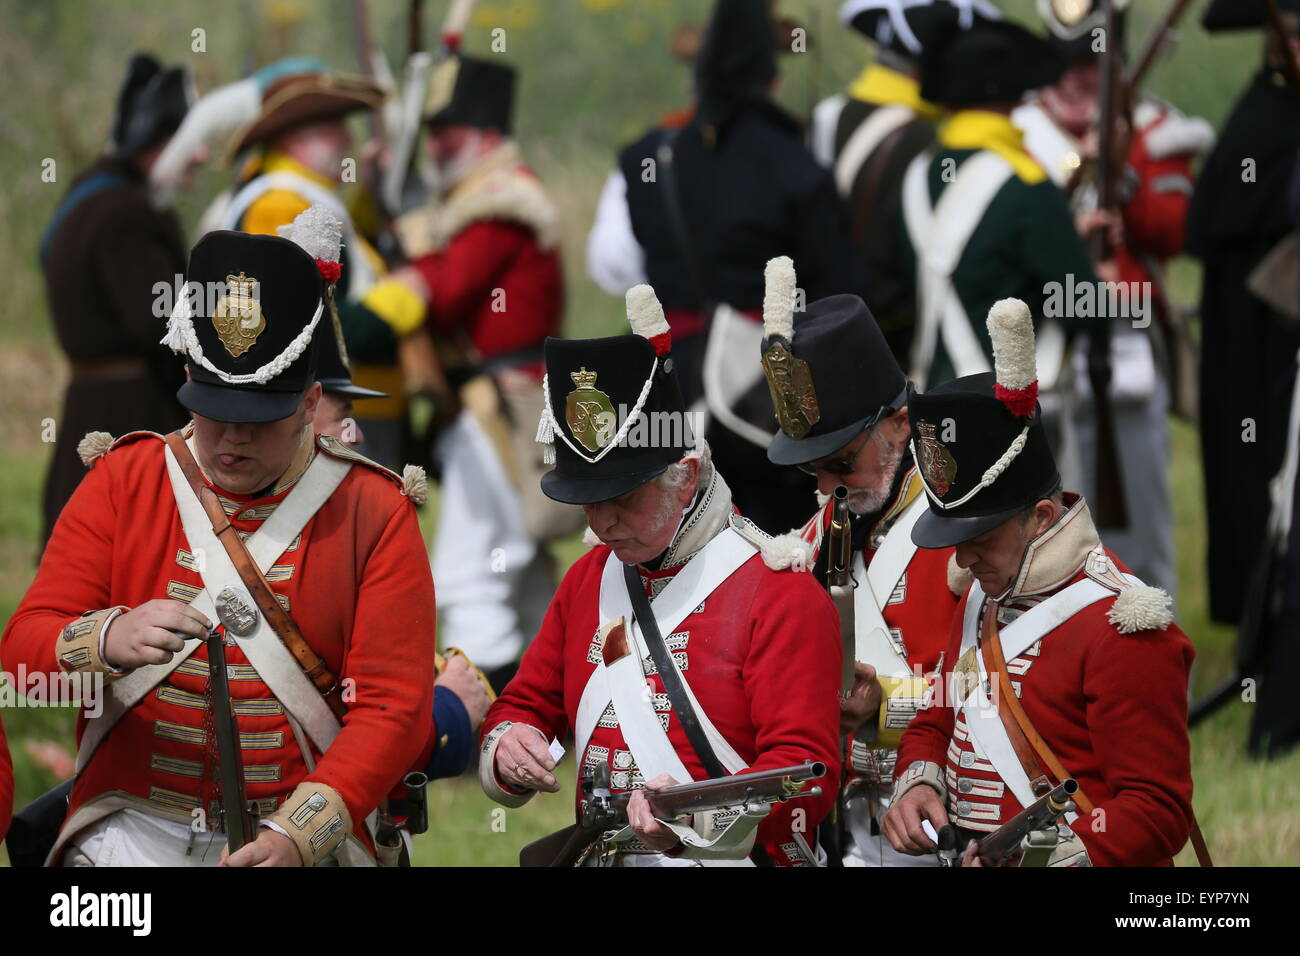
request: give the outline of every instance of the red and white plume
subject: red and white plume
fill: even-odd
[[[632,287],[625,295],[627,318],[632,331],[648,339],[659,357],[667,356],[671,350],[671,333],[661,305],[652,287],[643,283]]]
[[[326,281],[332,283],[337,281],[341,271],[340,260],[343,226],[338,216],[326,206],[318,203],[301,212],[291,223],[278,228],[278,234],[298,244],[313,257],[322,276]]]
[[[1019,299],[1007,298],[994,303],[987,314],[987,327],[993,346],[996,383],[995,394],[1011,413],[1019,417],[1028,417],[1034,413],[1038,396],[1038,385],[1035,354],[1035,340],[1031,314],[1027,305]]]
[[[764,276],[765,286],[763,305],[764,335],[769,338],[782,338],[787,344],[792,343],[794,319],[793,315],[796,293],[796,275],[792,260],[788,255],[770,259],[766,264]]]

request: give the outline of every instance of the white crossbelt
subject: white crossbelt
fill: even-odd
[[[861,582],[854,591],[855,660],[873,666],[879,675],[904,677],[911,674],[909,664],[890,637],[889,628],[883,617],[884,609],[917,550],[911,539],[911,529],[928,507],[925,495],[918,495],[893,524],[864,572],[864,558],[860,551],[855,557],[854,577]]]
[[[917,116],[911,108],[894,104],[878,106],[866,119],[855,128],[840,151],[834,165],[834,175],[839,194],[845,198],[849,195],[853,184],[864,164],[879,145],[890,135]]]
[[[258,630],[250,637],[235,639],[261,678],[299,721],[323,751],[337,734],[339,725],[321,696],[259,612]],[[318,453],[298,482],[273,513],[245,543],[251,557],[264,572],[274,564],[343,480],[352,463]],[[242,587],[242,583],[170,449],[164,449],[169,476],[191,552],[204,556],[202,576],[205,588],[189,605],[212,621],[216,615],[212,596],[227,586]],[[191,637],[169,663],[140,667],[107,686],[101,716],[87,720],[75,766],[80,773],[112,726],[195,651],[202,641]],[[297,678],[285,677],[285,659]],[[309,703],[302,683],[307,685],[316,703]]]

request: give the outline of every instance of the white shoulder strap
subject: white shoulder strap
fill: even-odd
[[[346,476],[351,463],[318,453],[293,489],[275,511],[245,543],[251,556],[263,572],[274,564]],[[210,619],[216,619],[212,595],[227,586],[243,587],[220,541],[213,534],[207,516],[170,450],[164,449],[168,472],[191,552],[204,555],[204,589],[190,605]],[[312,692],[321,708],[298,700],[304,696],[300,687],[274,676],[284,692],[283,703],[299,719],[322,751],[337,733],[337,720],[283,645],[259,613],[259,628],[251,637],[239,639],[241,648],[275,695],[281,697],[271,678],[284,668],[273,648],[278,648]],[[87,720],[77,755],[76,770],[83,769],[101,741],[123,716],[198,648],[200,640],[190,638],[168,664],[143,666],[107,686],[101,715]],[[299,714],[310,711],[310,721]],[[326,722],[318,709],[330,718]]]
[[[669,635],[721,584],[757,553],[756,548],[732,529],[728,528],[713,539],[684,566],[651,604],[661,633]],[[639,706],[630,709],[626,718],[621,710],[611,680],[624,680],[624,670],[611,674],[612,669],[597,663],[581,697],[574,727],[576,753],[580,760],[600,716],[612,700],[625,737],[644,774],[651,776],[632,737],[637,731],[629,732],[628,719],[636,720],[643,710]],[[599,619],[602,626],[620,616],[627,622],[635,621],[626,591],[621,562],[611,553],[605,564],[600,589]],[[708,738],[723,765],[733,772],[745,765],[713,725],[696,700],[684,678],[683,683]],[[636,675],[629,668],[625,672],[635,678],[635,698],[644,702],[645,677],[640,672],[641,662],[649,653],[638,627],[634,625],[629,629],[629,640],[635,648]],[[651,711],[654,726],[645,728],[647,736],[656,735],[671,747],[656,715]],[[657,744],[645,748],[653,766],[658,750]],[[679,780],[688,779],[673,774]]]
[[[854,592],[855,660],[872,665],[881,676],[908,676],[911,672],[907,661],[891,639],[883,611],[917,549],[910,536],[911,528],[927,508],[925,496],[921,494],[893,524],[864,572],[861,552],[855,558],[855,575],[860,582]]]
[[[861,123],[854,130],[845,143],[835,161],[834,172],[837,188],[841,196],[848,196],[859,172],[875,150],[887,137],[915,117],[915,112],[910,108],[895,104],[879,106]]]

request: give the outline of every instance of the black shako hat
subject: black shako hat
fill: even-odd
[[[929,40],[931,32],[940,24],[955,23],[959,29],[968,29],[981,20],[1001,20],[1001,11],[988,0],[848,0],[840,7],[839,18],[842,24],[853,28],[880,47],[910,58],[918,58]]]
[[[1018,101],[1026,92],[1054,84],[1066,69],[1066,61],[1047,41],[1016,24],[1006,21],[981,21],[962,31],[956,23],[940,24],[933,30],[921,56],[921,97],[926,100],[952,109],[984,104]]]
[[[1266,0],[1212,0],[1202,17],[1202,26],[1208,32],[1217,32],[1233,30],[1267,28],[1269,23]],[[1300,14],[1300,0],[1277,0],[1278,13],[1287,12]]]
[[[555,468],[541,477],[541,489],[551,499],[570,504],[592,504],[618,497],[654,479],[696,446],[672,364],[671,337],[662,309],[650,286],[642,284],[629,289],[626,298],[629,322],[635,334],[584,340],[567,340],[550,337],[545,342],[544,404],[536,439],[547,446],[546,461],[555,461]]]
[[[787,257],[770,259],[765,270],[763,365],[779,427],[767,451],[769,460],[778,465],[800,465],[832,454],[877,420],[900,409],[907,399],[907,381],[867,306],[857,295],[843,294],[819,299],[802,312],[793,312],[796,284],[793,262]]]
[[[315,380],[313,334],[328,317],[324,315],[321,274],[313,257],[299,243],[286,238],[217,230],[204,236],[191,251],[185,292],[175,305],[164,342],[186,358],[190,379],[176,393],[181,405],[205,417],[226,422],[259,423],[282,419],[296,411],[303,391]]]
[[[992,305],[987,322],[995,353],[995,372],[966,376],[912,396],[909,406],[913,454],[930,506],[912,527],[912,541],[921,548],[942,549],[966,542],[994,528],[1050,493],[1061,480],[1049,446],[1038,402],[1032,321],[1027,306],[1018,299],[1004,299]]]
[[[494,128],[504,135],[510,135],[516,74],[513,67],[457,53],[439,63],[430,79],[428,96],[424,110],[424,119],[428,124],[465,125],[480,128]]]
[[[165,69],[149,54],[137,53],[130,59],[117,99],[117,107],[110,138],[110,154],[116,158],[127,158],[168,138],[178,129],[195,99],[193,85],[188,71],[181,67]]]
[[[716,130],[723,127],[749,103],[765,98],[777,73],[775,28],[769,0],[717,0],[695,66],[695,88],[698,104],[697,115],[702,126]]]

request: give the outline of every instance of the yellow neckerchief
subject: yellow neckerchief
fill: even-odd
[[[288,155],[278,150],[268,148],[264,154],[256,170],[257,175],[279,172],[288,172],[313,182],[333,192],[337,191],[338,185],[337,181],[321,175]]]
[[[937,140],[941,148],[960,149],[990,150],[1007,161],[1020,179],[1030,186],[1047,180],[1047,173],[1026,151],[1023,144],[1024,135],[1005,114],[981,110],[963,110],[953,113],[939,128]]]
[[[897,104],[911,108],[919,115],[932,121],[939,119],[945,112],[943,108],[921,98],[918,80],[879,64],[874,63],[868,65],[848,89],[849,95],[858,100],[879,105]]]

